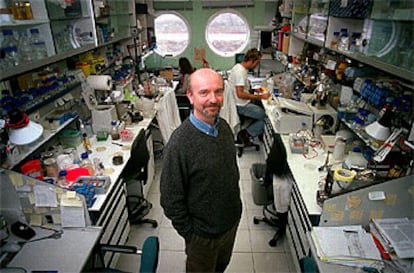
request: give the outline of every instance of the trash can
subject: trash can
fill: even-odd
[[[266,164],[255,163],[251,166],[250,171],[252,179],[252,190],[253,200],[256,205],[262,206],[267,205],[273,202],[273,186],[272,181],[266,181]]]

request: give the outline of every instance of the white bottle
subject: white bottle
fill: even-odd
[[[267,91],[269,94],[273,94],[274,86],[274,82],[272,77],[271,77],[267,79]]]

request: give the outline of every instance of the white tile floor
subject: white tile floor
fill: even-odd
[[[282,240],[276,247],[269,247],[268,242],[274,234],[273,227],[263,223],[256,225],[253,222],[253,216],[262,216],[262,208],[254,204],[251,192],[251,186],[252,180],[250,174],[250,168],[253,163],[264,163],[264,156],[262,150],[258,152],[253,149],[247,149],[239,160],[239,165],[241,176],[240,184],[241,188],[243,207],[242,219],[239,227],[234,250],[231,262],[226,272],[245,273],[273,272],[280,273],[293,273],[292,258],[289,251],[286,240]],[[158,269],[158,273],[171,272],[185,272],[185,264],[184,241],[173,228],[169,220],[164,216],[159,200],[160,196],[159,189],[159,183],[160,169],[162,165],[162,159],[156,160],[156,178],[151,188],[147,198],[153,205],[151,212],[147,217],[158,221],[158,228],[152,228],[149,224],[139,225],[132,225],[127,244],[141,246],[146,237],[150,235],[155,235],[159,237],[160,243],[160,253]],[[130,272],[138,272],[140,256],[123,254],[118,261],[118,268]]]

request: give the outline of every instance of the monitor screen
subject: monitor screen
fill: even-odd
[[[243,53],[236,53],[235,56],[235,63],[241,63],[243,61],[244,57],[245,54]]]

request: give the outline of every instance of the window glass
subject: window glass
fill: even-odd
[[[162,56],[169,55],[176,56],[182,53],[187,47],[189,43],[190,32],[189,29],[188,24],[179,14],[168,12],[170,13],[162,13],[156,16],[154,23],[154,28],[156,40],[157,47],[155,50],[158,54]]]
[[[248,23],[246,19],[234,10],[225,10],[216,13],[211,17],[207,25],[205,33],[207,43],[211,49],[217,54],[221,56],[232,56],[244,50],[248,43],[250,35],[250,31]]]

